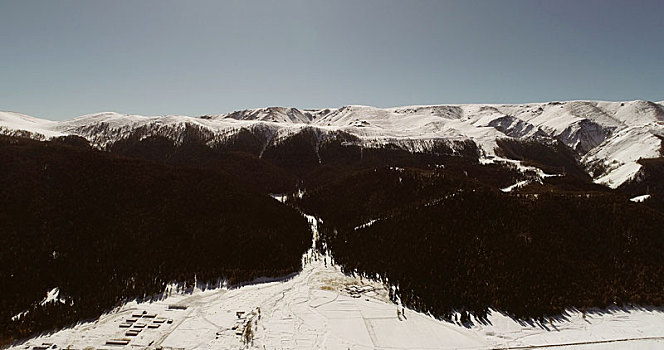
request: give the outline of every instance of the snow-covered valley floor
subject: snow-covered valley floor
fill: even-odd
[[[72,328],[28,340],[12,349],[45,349],[49,347],[80,349],[238,349],[246,348],[267,349],[525,349],[558,348],[589,349],[664,349],[664,311],[641,309],[581,313],[575,311],[553,321],[537,325],[522,324],[495,312],[490,315],[488,324],[477,323],[469,328],[435,319],[427,315],[406,309],[402,316],[397,305],[389,301],[387,289],[379,283],[346,276],[325,257],[309,251],[303,258],[304,266],[302,272],[287,280],[253,284],[233,289],[222,288],[183,294],[173,294],[163,300],[149,303],[130,302],[93,322],[80,324]],[[315,221],[310,218],[316,240]],[[113,345],[108,341],[128,344]]]

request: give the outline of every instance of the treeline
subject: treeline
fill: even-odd
[[[168,137],[151,135],[147,129],[138,129],[126,138],[107,145],[105,149],[112,153],[134,158],[145,159],[178,166],[204,168],[227,173],[248,186],[266,193],[285,193],[294,192],[301,188],[311,188],[339,180],[360,171],[385,166],[394,166],[430,169],[443,164],[449,169],[462,170],[470,165],[474,170],[474,175],[490,181],[496,178],[499,183],[512,183],[513,175],[509,180],[491,173],[492,168],[483,168],[477,164],[480,151],[472,141],[461,141],[431,140],[429,149],[413,153],[403,147],[389,144],[361,147],[361,139],[342,131],[326,132],[313,128],[305,128],[294,134],[278,140],[271,138],[270,133],[258,127],[242,130],[227,138],[212,138],[199,129],[188,127],[178,143]]]
[[[309,191],[297,204],[324,220],[320,228],[325,243],[344,271],[381,279],[398,288],[397,294],[405,304],[417,310],[430,312],[440,318],[451,319],[455,311],[462,311],[463,322],[471,314],[483,318],[490,307],[520,318],[535,318],[558,314],[567,308],[601,307],[618,304],[664,305],[664,256],[663,213],[629,201],[617,192],[576,193],[547,191],[539,194],[507,194],[480,182],[443,171],[428,174],[420,171],[375,171],[371,177],[360,174],[340,182]],[[343,190],[347,184],[355,184],[350,190]]]
[[[149,297],[162,292],[167,284],[177,282],[192,287],[193,281],[214,283],[221,279],[236,283],[264,276],[284,276],[300,269],[300,257],[310,243],[310,232],[305,219],[296,211],[219,171],[189,167],[180,167],[123,157],[90,149],[84,141],[72,137],[44,142],[2,136],[0,143],[0,284],[0,339],[6,342],[92,318],[128,299]],[[57,286],[64,303],[54,302],[39,306],[48,291]],[[25,312],[21,317],[12,317]]]
[[[508,158],[522,161],[524,165],[528,165],[537,167],[550,174],[564,174],[588,180],[592,180],[577,160],[578,154],[563,143],[557,140],[550,140],[542,138],[521,139],[496,139],[498,147],[496,150],[497,154]]]

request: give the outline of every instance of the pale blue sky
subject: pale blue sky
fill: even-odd
[[[279,106],[310,108],[362,104],[383,107],[415,104],[528,102],[576,99],[629,100],[633,99],[664,100],[664,1],[563,1],[500,1],[496,0],[424,1],[123,1],[60,1],[0,0],[0,110],[10,110],[50,119],[66,119],[83,114],[105,111],[144,114],[217,114],[245,108]]]

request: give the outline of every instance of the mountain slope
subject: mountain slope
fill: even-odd
[[[411,152],[429,151],[441,140],[451,145],[463,141],[473,141],[484,157],[493,157],[498,149],[497,139],[531,140],[558,140],[576,152],[577,159],[596,182],[615,188],[636,175],[640,169],[639,158],[658,158],[661,141],[656,135],[664,135],[664,107],[660,104],[639,100],[626,102],[576,101],[505,105],[452,105],[399,107],[385,109],[366,106],[347,106],[335,109],[303,110],[292,108],[273,107],[241,111],[220,115],[196,117],[178,116],[158,116],[150,117],[112,113],[99,113],[59,122],[44,121],[4,111],[0,123],[3,134],[23,130],[48,137],[67,134],[82,136],[101,149],[107,149],[116,142],[130,138],[165,137],[180,145],[194,140],[210,147],[225,147],[242,132],[254,135],[258,157],[262,157],[263,151],[307,130],[315,132],[315,144],[332,133],[343,132],[354,137],[346,142],[366,148],[384,147],[389,144]]]
[[[664,301],[661,291],[664,286],[664,236],[660,233],[664,222],[664,213],[630,201],[618,192],[604,188],[552,193],[543,188],[537,193],[500,191],[487,184],[477,181],[475,176],[457,176],[445,170],[377,169],[309,190],[295,202],[300,208],[320,218],[321,246],[326,247],[344,272],[384,281],[396,288],[395,296],[411,308],[450,320],[458,310],[482,318],[491,307],[521,319],[536,318],[559,314],[567,308],[605,307],[617,304],[662,305]]]
[[[219,171],[192,167],[178,167],[151,161],[123,157],[89,148],[73,140],[56,139],[46,142],[3,136],[0,140],[0,236],[1,253],[0,294],[0,343],[96,317],[124,301],[136,298],[148,298],[163,292],[167,284],[175,282],[190,288],[195,282],[216,284],[220,278],[235,283],[266,276],[277,277],[299,271],[302,253],[310,246],[310,235],[306,221],[296,210],[279,204],[271,198]],[[52,302],[39,303],[55,287],[59,292]]]

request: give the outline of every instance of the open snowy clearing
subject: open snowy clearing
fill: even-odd
[[[660,310],[608,310],[583,314],[576,311],[542,324],[520,323],[494,311],[486,324],[477,322],[470,328],[436,319],[430,316],[400,307],[389,301],[386,286],[373,281],[346,276],[326,257],[310,251],[303,256],[303,271],[289,279],[249,285],[233,289],[196,290],[190,294],[173,294],[161,301],[146,303],[131,302],[91,323],[85,323],[51,334],[29,340],[11,349],[45,349],[49,348],[92,349],[238,349],[245,348],[268,349],[531,349],[536,348],[611,349],[656,349],[664,347],[664,312]],[[313,232],[312,245],[317,238],[317,220],[308,216]]]

